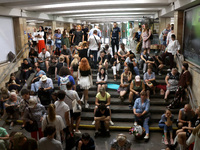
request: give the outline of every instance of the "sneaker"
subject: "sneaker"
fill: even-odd
[[[167,145],[169,144],[167,140],[164,140],[164,144]]]
[[[135,123],[132,125],[137,126],[137,122],[133,122]]]
[[[158,74],[159,76],[163,76],[162,75],[159,71]]]
[[[129,105],[129,109],[132,109],[132,105]]]
[[[167,69],[167,71],[171,71],[171,69]]]
[[[84,95],[83,95],[80,101],[84,104]]]
[[[144,139],[147,140],[149,139],[149,135],[145,135]]]
[[[95,132],[94,138],[95,137],[96,138],[100,135],[99,132]]]
[[[111,119],[110,122],[111,126],[114,126],[114,124]]]
[[[85,108],[89,108],[89,104],[87,103],[85,103]]]
[[[74,134],[76,135],[80,135],[81,133],[81,131],[79,130],[77,131],[75,131]]]
[[[92,125],[95,125],[95,119],[92,123]]]

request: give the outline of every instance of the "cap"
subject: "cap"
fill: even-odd
[[[36,98],[32,97],[29,99],[29,108],[33,108],[35,105],[36,103],[37,105],[37,101]]]
[[[47,76],[45,75],[43,75],[40,80],[42,81],[46,81],[47,80]]]
[[[137,82],[141,81],[140,78],[140,76],[138,75],[136,76],[135,77],[135,81]]]

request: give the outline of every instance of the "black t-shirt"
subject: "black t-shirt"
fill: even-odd
[[[117,64],[117,59],[113,57],[113,59],[112,57],[110,63],[113,65],[115,61]],[[120,58],[118,57],[119,62],[120,60]]]
[[[82,144],[81,149],[82,150],[95,150],[95,146],[94,141],[92,138],[90,138],[88,144],[86,145]],[[76,144],[76,148],[78,148],[78,144],[81,139],[79,139]]]
[[[34,53],[29,52],[29,57],[34,56],[34,57],[38,57],[38,54],[35,50]]]
[[[82,43],[82,37],[84,34],[84,32],[82,31],[77,32],[79,31],[75,31],[74,34],[75,36],[74,41],[75,45],[78,45],[81,41]]]
[[[36,140],[31,138],[27,138],[26,144],[25,142],[24,144],[21,148],[21,150],[34,150],[38,149],[37,141]]]
[[[81,58],[86,57],[87,59],[87,55],[88,49],[81,49],[83,50],[78,50],[79,54],[80,59]]]
[[[117,28],[114,28],[111,30],[112,34],[112,39],[118,39],[119,37],[120,28],[119,27],[115,27]]]
[[[26,64],[22,63],[21,66],[22,71],[24,69],[29,69],[29,67],[32,67],[30,63]]]
[[[64,66],[68,67],[67,66],[67,64],[65,63],[59,63],[56,65],[57,69],[57,74],[59,74],[60,68]]]
[[[87,39],[88,35],[87,34],[89,30],[87,29],[89,28],[85,28],[81,30],[84,32],[84,41],[89,41]]]
[[[110,112],[109,109],[106,108],[105,113],[103,115],[99,109],[98,108],[95,114],[95,117],[99,117],[106,116],[104,117],[110,116]]]
[[[107,58],[106,55],[102,58],[102,63],[104,63]],[[101,57],[98,57],[98,64],[101,60]]]

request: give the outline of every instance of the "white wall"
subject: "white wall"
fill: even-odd
[[[11,50],[15,55],[15,43],[14,36],[13,19],[10,17],[1,17],[0,15],[0,63],[6,61],[7,59],[7,55]]]

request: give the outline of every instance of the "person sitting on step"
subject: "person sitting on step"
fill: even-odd
[[[140,75],[139,70],[137,66],[137,62],[136,58],[134,54],[130,54],[129,57],[127,57],[124,63],[124,66],[128,66],[129,67],[131,72],[133,73],[131,74],[135,73],[135,75]]]
[[[104,104],[107,108],[109,110],[110,118],[111,118],[111,112],[110,105],[111,97],[109,93],[107,92],[106,91],[104,87],[101,87],[99,91],[96,96],[95,105],[96,105],[94,110],[94,114],[96,114],[96,111],[99,105]],[[109,121],[111,125],[115,125],[114,124],[111,119],[109,120]],[[92,123],[94,125],[95,123],[95,119]]]
[[[46,50],[44,47],[42,50],[43,51],[39,53],[38,58],[39,65],[44,69],[45,69],[44,65],[45,67],[46,65],[46,72],[48,72],[49,67],[49,63],[50,53],[47,51]]]
[[[140,92],[141,94],[144,90],[145,92],[145,86],[143,81],[141,80],[139,75],[137,75],[136,77],[135,75],[135,80],[132,81],[130,85],[129,101],[129,108],[132,109],[132,105],[135,101],[136,99],[140,97]]]
[[[129,55],[129,53],[127,49],[125,49],[125,44],[123,43],[121,44],[121,48],[118,52],[118,56],[120,57],[122,63],[124,63],[124,62]]]
[[[40,79],[39,84],[38,97],[40,98],[41,104],[45,105],[49,105],[51,102],[51,94],[53,93],[54,89],[53,82],[51,78],[49,78],[45,75],[43,75]]]
[[[114,80],[115,82],[118,76],[119,78],[119,71],[121,66],[120,62],[120,58],[117,53],[115,53],[113,59],[112,57],[110,62],[112,66],[114,78]]]
[[[98,61],[99,67],[104,66],[107,71],[108,68],[108,60],[106,56],[105,57],[105,52],[103,51],[102,50],[98,59]]]
[[[77,140],[79,141],[76,142],[76,146],[77,150],[95,150],[95,145],[94,141],[90,136],[88,133],[83,133],[81,138]]]
[[[129,86],[132,79],[132,73],[130,72],[128,67],[124,67],[124,71],[121,75],[121,81],[120,79],[121,82],[119,90],[120,92],[120,97],[118,97],[122,100],[120,101],[124,101],[124,97],[128,91],[129,90]]]
[[[24,60],[23,58],[23,63],[21,65],[21,71],[20,78],[23,83],[25,83],[29,77],[32,72],[33,72],[31,62],[30,64],[26,58]]]
[[[154,95],[155,95],[156,83],[155,78],[155,74],[156,73],[152,72],[152,68],[150,66],[147,71],[144,75],[143,77],[145,85],[145,89],[147,92],[147,99],[151,98],[150,97],[150,93],[152,90]]]
[[[150,117],[149,109],[150,107],[150,103],[148,99],[147,98],[147,93],[144,91],[143,90],[140,94],[140,98],[137,98],[135,101],[133,108],[133,112],[135,116],[135,123],[133,124],[137,125],[139,122],[139,124],[143,124],[144,129],[145,127],[145,132],[146,134],[144,138],[146,140],[150,139],[149,138],[149,125],[148,125]]]
[[[108,76],[105,71],[105,69],[103,66],[97,74],[97,83],[96,81],[97,87],[97,91],[98,93],[101,87],[102,87],[106,89],[107,87],[107,82],[106,84],[108,77]]]
[[[95,138],[99,136],[100,134],[99,129],[103,130],[102,131],[101,134],[105,134],[106,136],[110,136],[109,127],[109,123],[111,119],[110,115],[110,111],[108,108],[107,109],[105,104],[100,104],[102,105],[99,105],[97,110],[96,111],[94,116],[95,122]],[[105,128],[105,131],[102,129]]]

